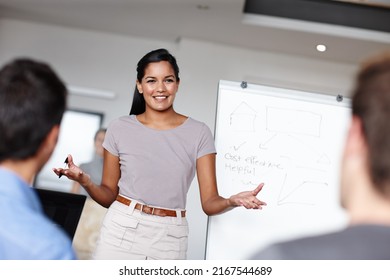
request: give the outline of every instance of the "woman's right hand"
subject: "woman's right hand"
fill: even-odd
[[[67,166],[69,168],[53,168],[54,173],[59,177],[64,176],[71,180],[76,181],[82,186],[88,184],[90,180],[90,176],[84,172],[81,168],[74,164],[73,159],[71,155],[68,155],[67,160],[68,161]]]

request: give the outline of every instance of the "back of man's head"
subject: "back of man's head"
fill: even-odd
[[[0,72],[0,162],[7,159],[16,160],[23,160],[35,155],[49,132],[55,125],[59,125],[66,107],[67,90],[64,84],[51,67],[45,63],[25,58],[21,58],[10,62],[3,67]]]
[[[390,53],[386,53],[366,61],[358,74],[356,86],[353,96],[352,103],[352,113],[361,119],[364,133],[369,155],[369,168],[370,176],[374,184],[382,194],[390,194]]]

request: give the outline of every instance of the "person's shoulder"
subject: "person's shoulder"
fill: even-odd
[[[251,260],[272,260],[285,259],[285,256],[283,252],[283,244],[278,243],[276,244],[269,245],[264,248],[260,250],[250,257]]]
[[[313,236],[309,237],[294,239],[287,241],[283,241],[272,244],[269,245],[260,250],[250,258],[252,259],[283,260],[294,259],[298,259],[305,258],[305,252],[316,251],[319,244],[318,240],[319,236]]]
[[[63,229],[55,224],[49,219],[45,215],[41,220],[41,229],[40,229],[42,240],[46,240],[42,244],[42,248],[51,247],[53,257],[60,259],[70,253],[71,255],[73,252],[71,239],[68,235]]]
[[[188,123],[200,125],[205,125],[205,123],[196,119],[192,118],[193,117],[188,117],[187,120]]]
[[[40,244],[40,248],[42,252],[46,252],[48,258],[53,259],[75,259],[76,257],[74,251],[72,247],[72,243],[70,238],[62,229],[57,227],[53,225],[46,227],[46,230],[42,237],[47,237],[41,239],[46,240]]]
[[[191,117],[188,117],[187,122],[186,120],[186,124],[190,127],[197,127],[203,129],[209,129],[208,125],[204,122],[197,120]]]
[[[135,116],[133,115],[122,115],[124,116],[120,116],[114,119],[110,122],[110,124],[115,123],[113,124],[118,123],[129,122],[133,120]]]
[[[278,243],[271,244],[260,250],[251,259],[285,260],[300,259],[333,259],[338,257],[340,248],[349,243],[350,237],[346,230],[341,230],[315,235],[311,235],[289,240],[277,242]]]
[[[57,230],[57,235],[56,239],[53,240],[53,244],[48,244],[52,251],[52,255],[53,259],[75,259],[76,257],[75,253],[73,248],[71,239],[66,234],[61,231],[61,235]]]
[[[124,115],[119,117],[118,117],[114,119],[109,122],[108,129],[113,129],[113,128],[122,126],[130,123],[134,123],[135,121],[135,116],[133,115]]]
[[[3,231],[1,234],[2,241],[6,241],[8,248],[13,248],[12,252],[7,253],[11,258],[42,259],[76,259],[71,240],[65,232],[51,221],[42,212],[31,211],[28,213],[23,209],[18,209],[19,213],[24,213],[23,217],[17,217],[13,223],[7,223],[8,226],[7,231]],[[32,243],[34,247],[30,247]]]
[[[2,240],[7,242],[6,246],[2,246],[2,250],[0,253],[0,259],[25,260],[73,260],[78,259],[70,241],[64,242],[58,242],[58,239],[54,239],[50,237],[44,241],[41,237],[35,239],[28,243],[22,242],[18,239]]]

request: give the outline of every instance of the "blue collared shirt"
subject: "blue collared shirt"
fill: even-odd
[[[76,258],[71,241],[64,231],[57,226],[50,220],[45,215],[35,190],[14,173],[0,167],[0,259],[8,259],[21,260],[38,259],[47,260],[54,259],[61,260],[74,259]]]

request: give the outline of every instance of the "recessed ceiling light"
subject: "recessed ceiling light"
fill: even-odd
[[[326,46],[322,44],[318,44],[316,47],[317,51],[321,52],[325,52],[327,48]]]

